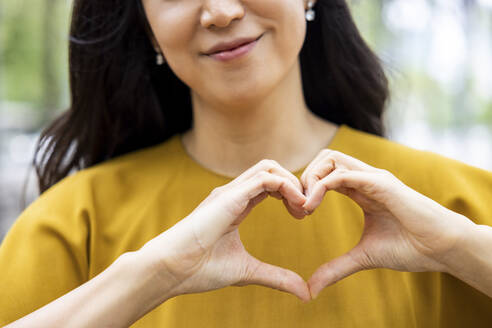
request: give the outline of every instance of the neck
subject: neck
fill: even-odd
[[[291,71],[277,87],[261,101],[236,108],[214,106],[192,93],[194,126],[184,134],[182,140],[185,149],[192,158],[203,166],[217,173],[230,177],[235,177],[262,159],[273,159],[289,171],[296,172],[304,167],[330,142],[337,130],[337,126],[313,114],[306,106],[302,92],[302,85],[298,61]]]

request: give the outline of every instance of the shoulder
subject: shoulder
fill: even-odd
[[[470,217],[479,219],[487,211],[492,211],[492,172],[470,165],[458,160],[447,157],[431,151],[419,150],[388,139],[351,128],[346,128],[345,134],[338,150],[356,158],[372,166],[388,170],[408,186],[447,207]],[[491,221],[487,218],[483,220]]]
[[[384,168],[390,168],[398,171],[403,170],[415,171],[415,169],[426,168],[436,162],[440,162],[452,165],[458,164],[458,161],[446,157],[433,152],[415,149],[384,137],[379,136],[355,129],[351,127],[345,126],[343,136],[338,146],[339,150],[349,155],[357,158],[373,166]]]
[[[166,179],[179,165],[182,159],[177,146],[178,136],[174,135],[162,143],[131,152],[106,161],[76,172],[71,175],[66,177],[50,188],[44,193],[59,193],[59,190],[70,189],[76,187],[88,187],[121,188],[126,188],[137,187],[150,181]]]
[[[448,174],[452,171],[457,172],[465,172],[472,175],[490,176],[492,172],[467,164],[463,161],[450,158],[432,151],[422,150],[416,149],[386,138],[348,127],[345,127],[345,132],[337,150],[344,152],[349,155],[357,158],[373,166],[394,171],[403,177],[408,176],[413,176],[417,173],[427,177],[434,176],[440,176]]]
[[[19,219],[23,216],[35,217],[44,216],[57,217],[62,216],[66,218],[77,216],[94,216],[100,208],[111,208],[125,202],[132,202],[138,197],[142,198],[151,194],[155,190],[166,184],[173,176],[173,172],[179,167],[182,157],[176,144],[179,140],[176,134],[162,143],[126,154],[76,172],[66,177],[48,189],[35,200],[24,212]]]

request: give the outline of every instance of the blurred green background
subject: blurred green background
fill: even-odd
[[[67,61],[67,41],[70,7],[71,1],[55,0],[1,0],[0,5],[0,98],[2,108],[7,114],[16,116],[16,111],[21,109],[23,115],[29,116],[29,122],[23,123],[28,127],[34,130],[45,124],[53,113],[68,106]],[[10,121],[2,115],[2,120]],[[4,121],[2,126],[7,125]]]
[[[412,147],[436,152],[485,169],[492,170],[492,0],[349,0],[356,22],[367,41],[383,60],[391,82],[391,100],[385,119],[389,128],[389,138]],[[27,170],[34,151],[34,143],[41,128],[69,106],[68,87],[67,43],[71,5],[70,0],[0,0],[0,177],[2,184],[0,191],[0,240],[24,207],[20,197],[25,186],[28,203],[38,197],[33,172]],[[29,182],[24,186],[27,177]]]

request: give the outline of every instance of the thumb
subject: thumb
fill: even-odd
[[[326,287],[335,283],[351,275],[364,269],[364,268],[359,262],[354,259],[357,258],[353,255],[358,251],[354,248],[349,252],[334,259],[333,260],[322,265],[317,269],[309,279],[308,284],[312,298],[312,299],[316,298],[321,291]]]
[[[311,298],[308,286],[304,279],[296,273],[290,270],[266,263],[260,261],[250,255],[250,260],[247,266],[245,277],[238,283],[236,285],[241,286],[254,284],[263,286],[290,293],[296,296],[304,302],[309,302]]]

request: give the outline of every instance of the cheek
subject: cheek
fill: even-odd
[[[279,30],[279,39],[282,40],[283,47],[285,52],[291,52],[293,51],[297,54],[302,47],[305,38],[306,28],[306,23],[302,1],[296,0],[284,0],[290,3],[290,5],[285,7],[285,10],[281,12],[280,17],[277,19],[282,23],[282,27]]]
[[[157,38],[163,53],[170,56],[175,53],[182,53],[185,51],[191,52],[190,47],[196,25],[195,18],[190,11],[182,10],[171,10],[160,15],[157,26],[158,27]]]
[[[270,51],[277,56],[294,59],[300,50],[304,41],[306,30],[306,23],[304,13],[304,4],[303,0],[243,0],[243,2],[254,15],[258,18],[259,22],[264,22],[263,27],[270,30],[272,32],[272,42]]]
[[[171,5],[159,2],[146,8],[147,16],[155,37],[164,56],[168,64],[172,67],[178,65],[180,61],[188,59],[189,56],[193,54],[193,49],[190,48],[192,44],[192,40],[196,27],[196,11],[193,4],[189,5]]]

